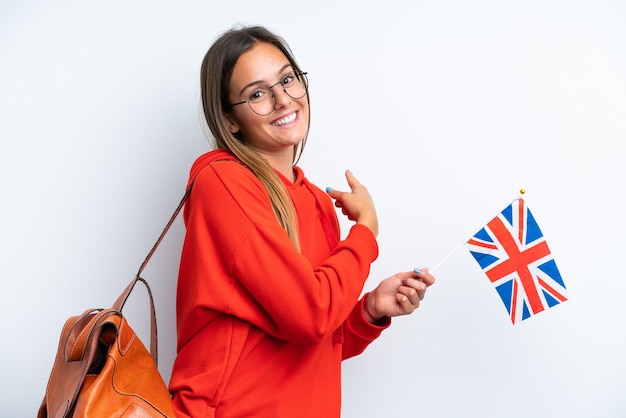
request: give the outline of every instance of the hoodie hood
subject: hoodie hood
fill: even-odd
[[[332,216],[323,209],[327,205],[321,202],[330,199],[324,192],[309,182],[304,173],[300,167],[294,166],[295,181],[293,183],[283,176],[279,171],[275,171],[285,186],[292,199],[294,199],[293,193],[298,194],[297,190],[307,188],[309,193],[315,198],[315,204],[330,248],[335,248],[340,238],[338,232],[338,226]],[[222,149],[217,149],[199,156],[192,165],[187,188],[189,189],[204,168],[213,162],[226,160],[238,162],[242,164],[241,160],[229,151]],[[184,213],[185,224],[189,214],[189,207],[187,202]]]
[[[190,170],[190,174],[187,186],[188,189],[193,183],[202,170],[208,166],[212,162],[220,160],[226,160],[239,161],[239,159],[230,152],[226,150],[222,149],[217,149],[206,153],[197,158],[193,164]]]

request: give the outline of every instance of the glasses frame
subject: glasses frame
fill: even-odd
[[[248,103],[249,108],[256,114],[260,116],[267,116],[274,112],[276,107],[276,96],[273,90],[273,88],[280,84],[285,94],[286,94],[293,99],[300,99],[308,94],[308,78],[307,76],[308,72],[297,71],[293,71],[294,76],[298,78],[303,80],[304,90],[304,94],[299,97],[295,97],[290,94],[285,87],[284,83],[284,79],[268,87],[271,92],[271,96],[274,102],[272,109],[269,113],[263,114],[259,113],[253,109],[251,103],[251,99],[244,100],[236,103],[228,104],[226,106],[232,107],[246,103]]]

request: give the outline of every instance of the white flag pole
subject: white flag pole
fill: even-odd
[[[433,267],[434,268],[429,269],[430,273],[434,273],[437,268],[439,267],[446,261],[457,251],[466,243],[461,243],[458,245],[447,255]]]
[[[446,261],[457,251],[464,245],[467,243],[465,242],[459,244],[447,255],[432,268],[428,270],[432,273]],[[521,188],[519,192],[520,196],[513,200],[513,202],[518,199],[522,197],[521,196],[525,194],[525,189]]]

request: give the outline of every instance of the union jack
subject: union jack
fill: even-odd
[[[466,242],[470,252],[495,287],[507,310],[513,324],[518,322],[567,300],[565,285],[546,241],[536,221],[522,198],[518,198]]]

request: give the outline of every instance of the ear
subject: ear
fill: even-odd
[[[239,127],[237,123],[227,114],[226,113],[222,113],[223,120],[230,131],[233,135],[239,131]]]

